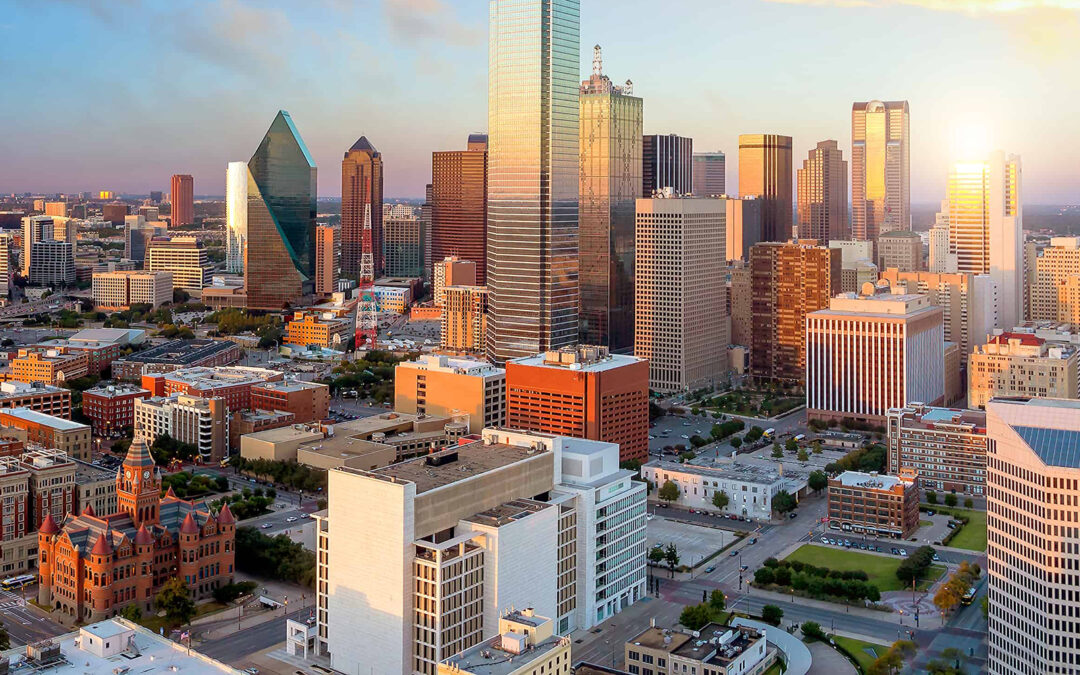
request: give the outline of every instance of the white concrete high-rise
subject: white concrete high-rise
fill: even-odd
[[[940,274],[951,274],[957,272],[956,256],[950,252],[949,236],[948,200],[942,200],[941,209],[935,216],[935,223],[929,232],[928,241],[928,271]]]
[[[955,254],[958,273],[990,274],[998,286],[1000,302],[999,313],[1000,328],[1012,328],[1024,318],[1024,291],[1022,180],[1020,156],[995,151],[986,162],[957,162],[950,171],[947,190],[950,239],[950,253]]]
[[[226,230],[225,234],[226,262],[226,272],[243,275],[246,254],[247,236],[248,170],[246,162],[230,162],[227,167],[226,184]]]
[[[1076,516],[1080,498],[1080,401],[1036,398],[1025,400],[992,400],[987,406],[988,465],[987,470],[988,646],[987,672],[997,675],[1075,674],[1080,671],[1080,617],[1077,613],[1077,599],[1080,595],[1080,545],[1080,528]]]

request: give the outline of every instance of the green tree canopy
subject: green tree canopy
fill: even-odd
[[[158,609],[165,612],[167,618],[174,623],[183,624],[189,623],[196,613],[195,602],[190,596],[188,587],[180,577],[176,576],[169,579],[163,586],[156,597],[155,603]]]
[[[679,499],[681,492],[677,485],[668,479],[660,488],[658,493],[658,497],[663,500],[669,502],[673,502]]]

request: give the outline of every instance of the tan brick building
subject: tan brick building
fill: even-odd
[[[88,374],[90,360],[87,352],[77,352],[63,348],[55,349],[29,348],[19,350],[16,358],[11,360],[11,368],[14,379],[25,382],[41,382],[52,385],[64,381],[76,379]]]
[[[919,484],[918,473],[902,469],[898,476],[847,471],[828,481],[828,516],[830,529],[897,538],[907,538],[919,528]]]
[[[985,409],[987,402],[994,397],[1028,397],[1074,399],[1080,398],[1080,380],[1078,376],[1078,350],[1070,346],[1050,346],[1044,339],[1028,333],[1004,332],[988,337],[986,344],[977,345],[969,358],[968,371],[968,407]]]
[[[333,318],[325,318],[313,311],[295,313],[292,320],[287,323],[284,343],[305,347],[314,345],[327,349],[342,350],[351,337],[350,333],[353,327],[351,323],[343,319]]]
[[[91,427],[87,425],[24,408],[0,409],[0,426],[17,428],[27,432],[27,440],[32,443],[37,443],[46,448],[59,450],[74,458],[90,462],[91,454]]]
[[[488,292],[485,286],[448,286],[443,290],[444,302],[442,316],[442,331],[441,344],[444,349],[466,352],[484,352],[485,336],[487,332]]]

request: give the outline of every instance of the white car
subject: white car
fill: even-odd
[[[261,528],[262,529],[268,529],[272,527],[274,523],[266,522],[268,523],[264,523],[260,526]]]
[[[298,518],[294,516],[289,516],[291,517],[286,518],[286,521],[292,523],[290,522],[294,522],[298,520]]]
[[[681,437],[683,439],[689,439],[689,436],[685,434],[682,434]]]

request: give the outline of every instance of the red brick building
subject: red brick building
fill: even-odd
[[[251,390],[254,385],[272,381],[280,381],[285,378],[282,372],[258,368],[230,367],[197,367],[161,374],[148,374],[142,376],[142,387],[150,392],[152,396],[168,396],[175,393],[187,394],[204,398],[220,397],[225,400],[229,411],[234,411],[252,408]]]
[[[166,582],[174,576],[184,580],[196,600],[209,597],[215,588],[231,583],[234,577],[235,520],[226,505],[216,515],[200,504],[176,498],[170,491],[161,497],[161,476],[144,441],[137,437],[116,477],[118,512],[100,517],[90,508],[58,525],[50,512],[38,530],[39,604],[49,607],[65,622],[92,622],[115,616],[127,605],[137,605],[144,613],[152,611],[155,595]]]
[[[133,410],[135,399],[150,397],[150,391],[130,384],[118,383],[93,388],[83,392],[82,410],[85,416],[91,420],[91,426],[97,434],[102,435],[134,426]]]
[[[320,421],[328,417],[330,396],[329,387],[323,384],[292,380],[272,382],[254,385],[251,390],[251,407],[257,410],[274,410],[292,413],[298,423]]]
[[[511,360],[506,363],[507,422],[509,428],[536,431],[620,444],[620,461],[635,459],[645,462],[648,458],[648,423],[649,369],[647,360],[631,356],[610,354],[606,347],[578,346],[548,352],[537,356]]]

